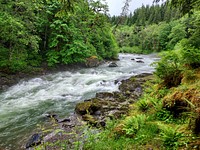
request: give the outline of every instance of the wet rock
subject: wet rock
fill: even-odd
[[[124,111],[114,110],[109,112],[108,117],[112,119],[116,119],[122,117],[122,115],[126,114],[128,112]]]
[[[98,60],[97,56],[92,56],[86,59],[86,64],[85,62],[86,67],[90,67],[91,68],[92,67],[96,67],[100,65],[100,61]]]
[[[59,116],[57,114],[51,113],[48,113],[44,114],[45,117],[50,118],[57,118]]]
[[[142,57],[138,57],[135,59],[144,59]]]
[[[129,105],[137,100],[139,96],[141,96],[142,92],[143,92],[142,88],[142,84],[147,80],[149,80],[148,76],[151,74],[143,74],[120,81],[121,83],[119,87],[120,92],[103,92],[97,93],[95,98],[92,98],[81,103],[77,104],[76,109],[75,109],[78,114],[81,115],[82,119],[90,124],[94,125],[97,127],[101,126],[100,123],[101,122],[106,120],[106,118],[120,118],[122,115],[127,113],[129,109]]]
[[[154,74],[150,73],[142,73],[140,74],[135,76],[135,78],[141,78],[146,77]]]
[[[57,122],[59,123],[68,122],[72,121],[68,118],[64,118],[62,119],[58,119]]]
[[[98,92],[100,93],[96,93],[96,98],[100,98],[104,99],[113,97],[115,95],[113,93],[109,92]]]
[[[101,111],[98,111],[94,112],[94,115],[99,116],[102,114]]]
[[[140,86],[136,88],[134,92],[134,95],[139,96],[137,97],[141,96],[142,92],[142,87]]]
[[[101,107],[100,101],[98,99],[94,99],[90,101],[81,102],[83,103],[78,103],[75,108],[76,113],[77,113],[81,115],[90,114],[92,114],[100,109]]]
[[[109,67],[118,67],[118,66],[115,62],[111,62],[108,66]]]
[[[134,58],[130,59],[134,61],[135,59]]]
[[[45,117],[51,119],[51,120],[55,120],[57,123],[58,119],[58,115],[53,113],[48,113],[44,114]]]
[[[26,144],[26,146],[24,147],[28,148],[39,145],[40,143],[41,145],[42,137],[40,134],[36,133],[37,134],[33,134]]]
[[[144,63],[144,61],[140,60],[135,61],[138,63]]]

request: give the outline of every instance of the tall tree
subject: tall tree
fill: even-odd
[[[191,15],[192,14],[194,9],[198,7],[199,9],[199,6],[200,0],[167,0],[167,3],[168,1],[170,5],[174,7],[179,7],[182,14],[184,15],[188,13],[190,17]],[[154,2],[159,2],[162,0],[154,0]]]

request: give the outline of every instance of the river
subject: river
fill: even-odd
[[[11,87],[6,91],[0,94],[0,150],[2,146],[2,148],[10,150],[22,149],[22,144],[24,144],[29,136],[34,132],[34,129],[36,129],[38,124],[43,124],[45,120],[44,114],[49,113],[57,113],[60,117],[69,116],[70,113],[73,113],[76,103],[89,98],[94,97],[97,92],[101,92],[105,91],[109,92],[113,91],[117,91],[119,85],[113,82],[117,79],[121,79],[125,78],[142,73],[151,73],[155,70],[150,64],[157,60],[157,56],[153,54],[149,55],[119,54],[119,58],[120,60],[116,62],[118,65],[118,67],[112,68],[108,67],[108,62],[98,67],[94,68],[90,68],[76,69],[73,71],[68,71],[45,75],[40,77],[34,78],[27,81],[21,81],[17,84]],[[136,61],[138,57],[143,58],[144,63],[137,63]],[[136,60],[130,60],[134,58]]]

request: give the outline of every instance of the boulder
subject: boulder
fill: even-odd
[[[108,66],[109,67],[118,67],[118,66],[115,62],[111,62]]]
[[[130,59],[134,61],[135,59],[134,58]]]
[[[140,60],[135,61],[138,63],[144,63],[144,61]]]
[[[61,118],[63,119],[58,119],[57,122],[59,123],[68,122],[72,121],[68,118]]]
[[[85,101],[77,104],[75,108],[76,113],[81,114],[79,115],[92,114],[97,111],[101,108],[101,105],[98,99],[94,99],[90,101]]]
[[[90,67],[96,67],[100,65],[100,62],[98,58],[96,57],[98,56],[92,56],[86,59],[86,64],[85,62],[86,67],[92,68]]]
[[[138,57],[135,59],[144,59],[142,57]]]
[[[36,146],[40,144],[41,144],[42,138],[41,134],[36,133],[34,134],[33,134],[26,144],[25,148],[26,146],[26,148],[30,148],[34,146]]]

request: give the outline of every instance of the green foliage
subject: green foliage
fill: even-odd
[[[140,37],[141,37],[140,41],[141,45],[140,43],[142,49],[144,49],[154,51],[159,51],[159,40],[158,36],[159,32],[158,28],[159,26],[155,24],[153,25],[148,26],[148,28],[146,28],[139,33]]]
[[[196,68],[200,67],[200,60],[199,62],[200,58],[200,51],[199,49],[194,47],[195,46],[186,45],[188,46],[183,47],[183,49],[181,51],[183,62],[188,65],[192,67],[192,68]]]
[[[144,97],[142,100],[141,98],[141,100],[137,102],[137,105],[139,109],[140,110],[144,112],[148,110],[150,108],[149,103]]]
[[[169,111],[163,108],[158,108],[160,109],[156,108],[155,118],[158,120],[163,121],[167,123],[170,123],[174,121],[174,119],[173,114]]]
[[[158,141],[159,139],[157,137],[160,132],[159,126],[155,123],[149,121],[149,122],[146,123],[145,126],[142,127],[137,133],[134,139],[134,142],[141,145],[149,144],[149,142],[151,142],[157,138]]]
[[[163,143],[166,148],[167,149],[171,149],[169,150],[173,149],[174,150],[178,148],[178,146],[182,145],[181,144],[179,141],[182,136],[183,138],[183,134],[177,131],[177,130],[179,127],[174,128],[172,127],[162,126],[161,124],[161,131],[160,135],[161,139],[163,142]]]
[[[79,1],[71,1],[55,0],[51,1],[47,0],[39,1],[24,0],[20,1],[6,1],[8,2],[1,1],[0,16],[0,50],[0,69],[7,69],[13,71],[21,71],[31,66],[33,67],[40,66],[42,62],[47,62],[51,66],[58,64],[68,64],[82,62],[87,58],[94,55],[101,59],[105,59],[116,58],[118,53],[117,45],[110,26],[107,22],[108,22],[106,14],[108,10],[106,5],[103,4],[99,1],[90,1],[88,2],[83,0]]]
[[[0,46],[1,50],[0,53],[1,57],[0,62],[0,68],[8,68],[13,71],[18,71],[26,68],[28,63],[27,64],[27,59],[31,59],[28,54],[32,52],[37,52],[38,50],[38,45],[39,37],[35,35],[30,33],[29,30],[30,27],[17,16],[13,16],[7,12],[0,12],[0,33],[1,31],[0,40]],[[28,51],[26,50],[29,49]]]
[[[185,25],[180,23],[176,23],[176,25],[172,28],[171,32],[168,37],[170,40],[168,44],[168,48],[171,49],[173,49],[176,44],[181,40],[186,37],[186,27]]]
[[[125,53],[130,53],[143,54],[148,53],[148,51],[141,50],[139,47],[135,46],[133,47],[122,47],[120,48],[120,52]]]
[[[162,24],[161,22],[158,29],[159,31],[158,37],[159,41],[159,50],[166,50],[167,48],[167,46],[169,41],[169,37],[168,37],[171,32],[172,28],[171,22],[169,23],[162,22]]]
[[[178,86],[180,84],[182,77],[181,70],[180,57],[177,53],[176,51],[170,51],[168,52],[163,53],[163,55],[162,59],[158,62],[155,64],[157,64],[156,68],[156,72],[155,73],[159,78],[163,80],[164,87],[165,86],[169,88],[174,86]]]
[[[125,130],[126,135],[130,136],[134,136],[141,128],[145,126],[147,117],[145,116],[147,115],[143,115],[143,114],[141,115],[133,116],[127,119],[123,128],[124,132]]]

